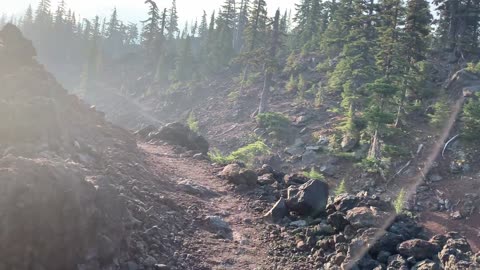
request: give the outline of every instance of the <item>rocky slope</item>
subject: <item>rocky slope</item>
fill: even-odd
[[[169,261],[179,245],[169,236],[186,222],[183,213],[162,194],[168,191],[170,185],[147,168],[144,161],[144,155],[137,147],[135,137],[126,131],[107,122],[101,113],[90,107],[76,97],[68,94],[44,68],[34,60],[35,51],[30,42],[24,39],[18,29],[12,25],[7,25],[0,33],[0,79],[2,86],[0,93],[0,269],[123,269],[132,264],[145,264],[153,266],[157,261]],[[157,247],[161,252],[146,248],[144,231],[158,223],[159,218],[164,221],[157,237],[161,237],[162,245]],[[168,211],[180,211],[176,216],[166,215]]]
[[[337,111],[341,101],[340,97],[334,93],[324,93],[322,106],[316,108],[312,102],[315,97],[310,96],[309,101],[298,100],[294,93],[283,91],[287,78],[280,76],[270,102],[270,111],[280,113],[287,117],[289,123],[287,135],[280,142],[270,136],[268,131],[260,126],[251,116],[256,110],[262,83],[258,81],[240,91],[240,86],[228,72],[205,81],[173,89],[151,86],[152,95],[137,98],[133,104],[140,104],[152,119],[141,122],[133,121],[139,117],[130,106],[117,106],[107,102],[108,93],[98,89],[97,94],[100,98],[91,97],[91,101],[107,112],[115,122],[133,130],[160,121],[176,121],[187,122],[188,115],[195,115],[200,131],[209,141],[212,147],[224,153],[230,153],[260,137],[272,148],[271,154],[263,158],[257,165],[268,163],[277,169],[288,172],[295,172],[314,168],[325,176],[327,181],[335,187],[344,179],[348,190],[354,193],[364,190],[377,194],[386,200],[394,200],[402,189],[409,189],[417,180],[422,182],[408,205],[409,210],[415,213],[430,230],[432,234],[439,233],[458,228],[466,235],[477,250],[480,246],[478,224],[480,217],[478,205],[480,198],[476,190],[480,187],[478,149],[459,140],[454,141],[441,156],[436,159],[429,174],[421,176],[421,170],[432,149],[441,138],[440,131],[429,124],[428,112],[432,110],[431,104],[435,100],[427,100],[422,108],[418,108],[410,113],[404,122],[402,130],[394,130],[396,138],[391,144],[395,153],[388,163],[387,176],[369,172],[358,165],[368,149],[365,144],[359,145],[357,141],[345,142],[342,151],[331,151],[330,140],[336,131],[336,127],[344,120]],[[453,101],[464,93],[467,97],[474,90],[480,79],[477,75],[465,72],[457,73],[448,85],[442,85],[447,75],[443,73],[435,74],[435,88],[447,87]],[[314,82],[323,80],[319,72],[305,68],[304,76]],[[448,135],[448,140],[459,133],[460,120]],[[121,97],[121,104],[133,102],[127,97]],[[140,84],[131,88],[136,89],[144,87],[145,81]]]
[[[209,146],[203,138],[179,124],[166,125],[159,130],[149,127],[137,133],[137,138],[126,131],[107,122],[102,114],[66,92],[44,68],[35,61],[35,50],[14,26],[8,25],[0,33],[0,79],[3,83],[0,99],[0,269],[67,269],[90,270],[118,269],[127,270],[176,269],[397,269],[479,269],[480,258],[460,233],[443,233],[430,238],[412,218],[394,215],[391,203],[368,191],[353,195],[330,196],[333,185],[298,174],[288,174],[266,165],[254,172],[240,164],[232,164],[225,167],[212,164],[205,155]],[[137,146],[137,139],[148,141]]]

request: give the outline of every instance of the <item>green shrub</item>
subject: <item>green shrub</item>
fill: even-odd
[[[198,132],[199,130],[198,121],[197,121],[193,112],[191,112],[187,120],[187,124],[190,129],[195,132]]]
[[[208,155],[211,161],[212,161],[219,164],[227,164],[232,162],[232,160],[229,160],[229,157],[224,155],[217,149],[213,149],[212,151],[208,153]]]
[[[261,128],[265,128],[268,133],[270,137],[280,140],[284,140],[288,139],[290,131],[290,121],[287,117],[282,114],[273,112],[267,112],[269,113],[264,113],[257,115],[256,119],[258,124]]]
[[[434,113],[435,114],[429,114],[430,120],[431,125],[437,128],[440,128],[444,126],[450,114],[450,108],[446,99],[446,98],[442,97],[433,105]]]
[[[320,83],[317,87],[317,90],[315,95],[315,99],[314,106],[318,108],[322,106],[324,101],[324,88]]]
[[[345,179],[343,179],[340,184],[339,184],[335,190],[335,196],[338,196],[342,194],[347,193],[346,184],[346,183]]]
[[[463,121],[462,136],[469,141],[480,141],[480,101],[472,99],[464,106],[462,119]]]
[[[471,72],[474,73],[479,74],[480,72],[480,62],[476,63],[478,64],[470,63],[468,63],[466,69],[466,70]]]
[[[286,91],[289,92],[293,92],[297,90],[297,85],[298,85],[297,81],[294,76],[293,73],[290,77],[290,79],[286,85]]]
[[[404,189],[402,188],[397,196],[397,197],[394,202],[394,207],[397,214],[400,214],[404,212],[404,208],[407,197],[406,199],[406,193]]]
[[[234,151],[230,155],[226,156],[222,154],[217,150],[213,150],[213,152],[210,152],[209,155],[210,159],[215,162],[221,164],[226,164],[238,161],[245,163],[248,166],[252,166],[254,162],[256,157],[266,154],[270,153],[270,149],[264,142],[260,141],[255,142],[247,145]]]
[[[239,161],[243,162],[248,165],[252,165],[255,158],[259,156],[264,154],[268,154],[270,152],[270,148],[263,142],[262,141],[258,141],[238,149],[230,154],[229,158],[235,161]]]
[[[303,100],[306,92],[308,88],[308,84],[304,78],[302,74],[300,74],[297,87],[298,93],[298,98]]]
[[[321,173],[317,171],[313,168],[308,172],[304,172],[303,175],[308,178],[316,180],[324,180],[325,178],[322,173]]]
[[[230,102],[234,102],[237,101],[238,97],[240,96],[240,92],[238,91],[233,91],[229,93],[227,97],[227,98]]]

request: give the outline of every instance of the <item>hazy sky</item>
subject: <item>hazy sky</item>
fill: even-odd
[[[117,7],[121,20],[136,22],[145,19],[147,10],[144,0],[66,0],[67,6],[78,13],[83,17],[90,18],[98,14],[102,17],[110,14],[113,7]],[[196,18],[200,18],[204,9],[209,13],[218,8],[225,0],[177,0],[177,8],[181,20],[191,20]],[[40,0],[0,0],[0,13],[15,14],[23,13],[30,3],[35,9]],[[284,9],[289,8],[294,8],[294,3],[298,0],[266,0],[271,14],[278,8]],[[171,6],[171,0],[156,0],[160,9]],[[52,4],[54,8],[59,0],[52,0]]]

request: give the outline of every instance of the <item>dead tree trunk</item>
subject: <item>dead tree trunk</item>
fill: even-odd
[[[272,79],[276,64],[275,57],[276,59],[277,50],[279,46],[280,38],[279,26],[280,16],[280,10],[277,10],[274,21],[273,26],[272,37],[269,54],[266,62],[264,67],[265,75],[264,85],[262,91],[260,103],[258,111],[259,114],[268,111],[268,100],[270,96],[270,89],[273,83]]]

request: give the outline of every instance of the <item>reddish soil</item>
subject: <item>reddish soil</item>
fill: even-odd
[[[197,269],[256,269],[256,267],[268,265],[267,259],[267,247],[261,240],[261,233],[265,230],[265,226],[259,221],[260,213],[253,211],[249,206],[249,197],[231,191],[232,187],[224,181],[215,176],[217,172],[209,163],[184,157],[174,154],[171,146],[160,146],[145,144],[141,144],[140,148],[148,154],[147,161],[158,174],[174,182],[179,182],[187,179],[216,193],[216,196],[192,196],[179,191],[171,196],[182,206],[195,209],[195,220],[199,221],[203,217],[213,215],[222,217],[232,228],[232,239],[224,239],[204,229],[199,222],[192,234],[188,235],[183,248],[184,252],[202,259]]]

